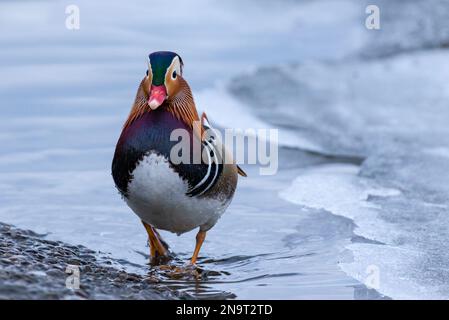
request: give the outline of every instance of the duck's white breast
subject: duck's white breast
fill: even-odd
[[[173,232],[180,234],[191,230],[199,226],[207,230],[213,226],[227,207],[227,203],[216,199],[191,197],[186,195],[189,186],[169,164],[166,158],[150,151],[139,163],[136,168],[132,173],[132,178],[128,186],[128,197],[125,198],[128,205],[141,219],[157,228]]]

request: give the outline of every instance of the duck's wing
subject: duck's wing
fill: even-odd
[[[223,170],[223,163],[221,145],[216,143],[214,139],[216,136],[215,131],[210,135],[209,127],[201,122],[201,128],[199,125],[197,132],[194,127],[194,136],[198,137],[201,141],[201,155],[202,163],[199,165],[193,165],[189,166],[189,170],[197,170],[197,175],[201,176],[200,180],[193,184],[190,184],[190,188],[186,194],[189,196],[199,196],[205,193],[213,187],[218,182]],[[203,159],[205,155],[208,159]]]
[[[226,153],[225,147],[222,143],[222,142],[217,140],[213,141],[211,140],[217,139],[218,135],[216,130],[212,127],[209,121],[205,112],[203,112],[201,116],[201,121],[202,129],[204,130],[205,134],[203,134],[203,141],[205,140],[210,142],[214,142],[214,145],[218,147],[215,149],[221,150],[222,154],[221,157],[223,160],[225,156],[224,153]],[[240,166],[236,165],[237,167],[238,174],[244,177],[247,177],[247,175],[243,169]]]

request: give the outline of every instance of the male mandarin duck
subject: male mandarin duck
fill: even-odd
[[[163,51],[151,53],[148,57],[148,71],[139,86],[133,106],[117,143],[112,165],[112,173],[115,184],[127,204],[141,220],[149,236],[151,258],[166,256],[169,248],[162,239],[156,229],[166,230],[179,235],[199,227],[196,239],[196,244],[190,263],[195,264],[207,231],[213,227],[231,202],[236,188],[238,175],[247,176],[232,160],[231,156],[221,143],[217,143],[213,134],[205,134],[210,127],[204,112],[200,120],[189,85],[183,77],[183,62],[180,56],[174,52]],[[190,150],[190,159],[206,149],[208,156],[196,163],[172,161],[171,150],[179,141],[171,141],[170,136],[174,129],[185,129],[192,140],[196,139],[201,147]]]

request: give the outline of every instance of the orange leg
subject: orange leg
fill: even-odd
[[[191,261],[192,264],[196,264],[199,252],[204,241],[206,236],[206,231],[202,231],[200,230],[197,235],[196,238],[196,244],[195,248]]]
[[[149,236],[150,250],[151,257],[153,258],[159,255],[162,256],[166,256],[167,254],[167,250],[159,238],[157,231],[150,225],[142,221],[143,224]]]
[[[150,237],[149,237],[148,241],[150,248],[150,255],[152,258],[156,257],[156,245],[155,247],[154,243]]]

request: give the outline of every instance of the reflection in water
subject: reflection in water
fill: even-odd
[[[239,214],[231,212],[243,227],[237,229],[231,220],[223,219],[220,223],[221,227],[210,234],[216,237],[205,244],[205,250],[199,258],[197,266],[188,265],[190,254],[188,250],[173,249],[171,260],[164,266],[141,266],[140,270],[144,270],[160,284],[189,294],[199,299],[261,298],[268,297],[291,299],[296,298],[337,298],[376,299],[383,298],[375,290],[371,290],[358,282],[346,276],[338,269],[337,264],[351,258],[350,252],[344,250],[344,246],[354,238],[354,225],[351,220],[318,210],[300,210],[295,206],[284,203],[270,190],[253,189],[249,186],[244,186],[245,204],[263,206],[265,210],[245,218],[250,211],[248,207]],[[264,225],[277,232],[255,236],[248,227],[256,223]],[[174,243],[177,248],[179,242],[186,246],[187,240],[165,233],[164,238],[169,243]],[[224,232],[234,229],[236,231],[230,244]],[[288,179],[292,171],[279,174],[278,179]],[[149,257],[146,253],[139,252],[147,262]],[[255,242],[250,247],[238,244]],[[286,228],[292,221],[296,223],[290,228]],[[236,204],[238,211],[240,199]],[[254,186],[260,184],[254,180]]]
[[[198,265],[194,266],[176,257],[172,257],[166,264],[156,265],[150,265],[150,270],[147,274],[149,279],[173,290],[181,291],[199,299],[232,299],[237,297],[233,292],[221,291],[214,289],[214,284],[242,284],[253,281],[266,279],[266,283],[259,283],[258,286],[268,286],[272,278],[283,277],[290,277],[300,275],[299,273],[262,274],[257,276],[244,278],[236,280],[234,274],[228,271],[218,271],[214,269],[235,269],[237,274],[239,266],[253,263],[252,261],[256,256],[252,257],[248,256],[234,256],[224,259],[199,259]],[[209,264],[213,265],[214,270],[207,269]],[[260,256],[266,256],[269,254],[259,255]]]

